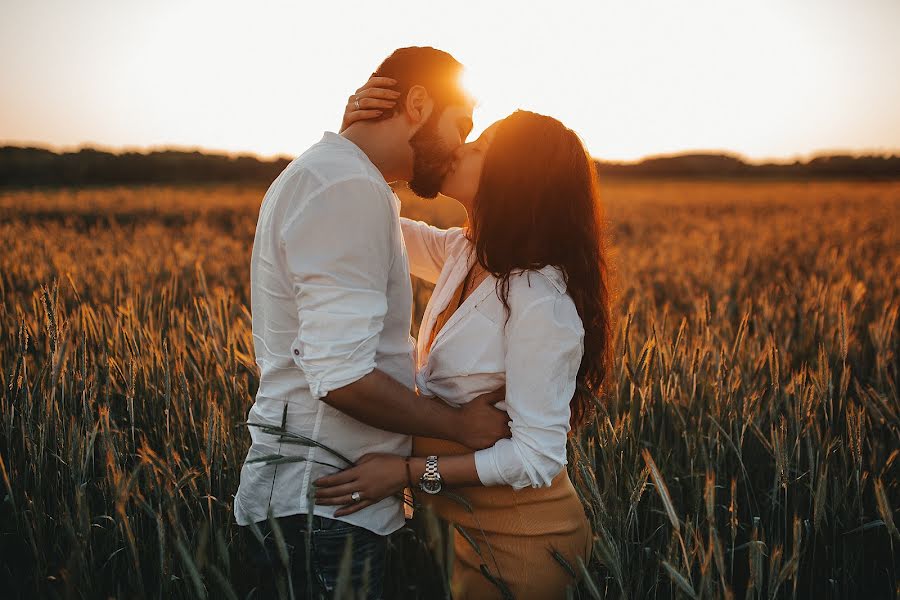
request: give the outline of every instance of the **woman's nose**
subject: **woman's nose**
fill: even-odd
[[[462,158],[465,154],[471,150],[471,143],[467,144],[463,144],[458,147],[457,148],[454,153],[454,159],[458,159]]]

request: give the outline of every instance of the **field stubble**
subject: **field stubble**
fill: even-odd
[[[591,564],[570,566],[588,575],[575,597],[743,597],[888,598],[898,594],[896,509],[900,508],[898,473],[898,312],[900,304],[900,183],[724,183],[608,182],[602,186],[617,296],[616,364],[595,422],[570,443],[569,469],[596,532]],[[0,585],[15,597],[244,597],[253,585],[245,572],[246,545],[233,522],[232,497],[250,438],[242,424],[257,386],[249,314],[248,263],[258,204],[264,189],[244,186],[110,188],[0,192],[0,529]],[[430,598],[442,596],[446,553],[430,556],[432,524],[417,522],[394,537],[389,564],[389,597]],[[450,201],[432,202],[406,198],[403,213],[441,225],[459,224],[463,214]],[[416,281],[417,320],[431,289]]]

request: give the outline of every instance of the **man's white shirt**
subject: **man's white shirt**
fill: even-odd
[[[399,201],[375,166],[355,144],[337,134],[326,132],[321,140],[292,162],[271,185],[261,205],[251,260],[251,299],[253,338],[261,382],[247,421],[280,426],[284,417],[287,430],[313,439],[355,461],[370,451],[409,455],[411,437],[370,427],[338,411],[321,400],[329,392],[354,382],[377,368],[409,388],[414,389],[415,342],[410,336],[412,294],[407,256],[399,223]],[[347,465],[321,448],[281,442],[277,437],[250,426],[252,444],[244,464],[233,510],[239,525],[265,520],[270,512],[275,517],[306,513],[311,506],[314,514],[330,518],[338,507],[313,505],[310,496],[312,482]],[[392,497],[340,519],[385,536],[404,525],[402,502]],[[276,454],[304,459],[275,465],[247,460]]]

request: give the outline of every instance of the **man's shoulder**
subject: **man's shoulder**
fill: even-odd
[[[312,146],[288,165],[286,169],[293,177],[307,177],[315,179],[322,187],[327,187],[347,181],[364,180],[370,181],[387,194],[391,194],[390,189],[379,172],[367,161],[362,158],[357,150],[326,138]]]
[[[270,187],[267,196],[273,196],[272,201],[286,210],[288,215],[302,211],[310,201],[314,201],[336,195],[341,196],[376,197],[381,201],[377,203],[387,205],[394,198],[390,188],[378,174],[374,175],[359,168],[353,160],[327,152],[318,152],[312,148],[290,163]]]

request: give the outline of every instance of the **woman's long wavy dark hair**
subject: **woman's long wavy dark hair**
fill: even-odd
[[[579,369],[576,391],[570,403],[572,429],[577,430],[594,416],[594,398],[599,398],[609,370],[611,353],[611,315],[601,209],[595,164],[577,135],[557,120],[543,115],[519,110],[502,121],[486,154],[470,221],[469,233],[480,265],[498,279],[498,293],[508,313],[509,278],[515,271],[540,269],[549,265],[560,268],[585,330],[583,358]]]

